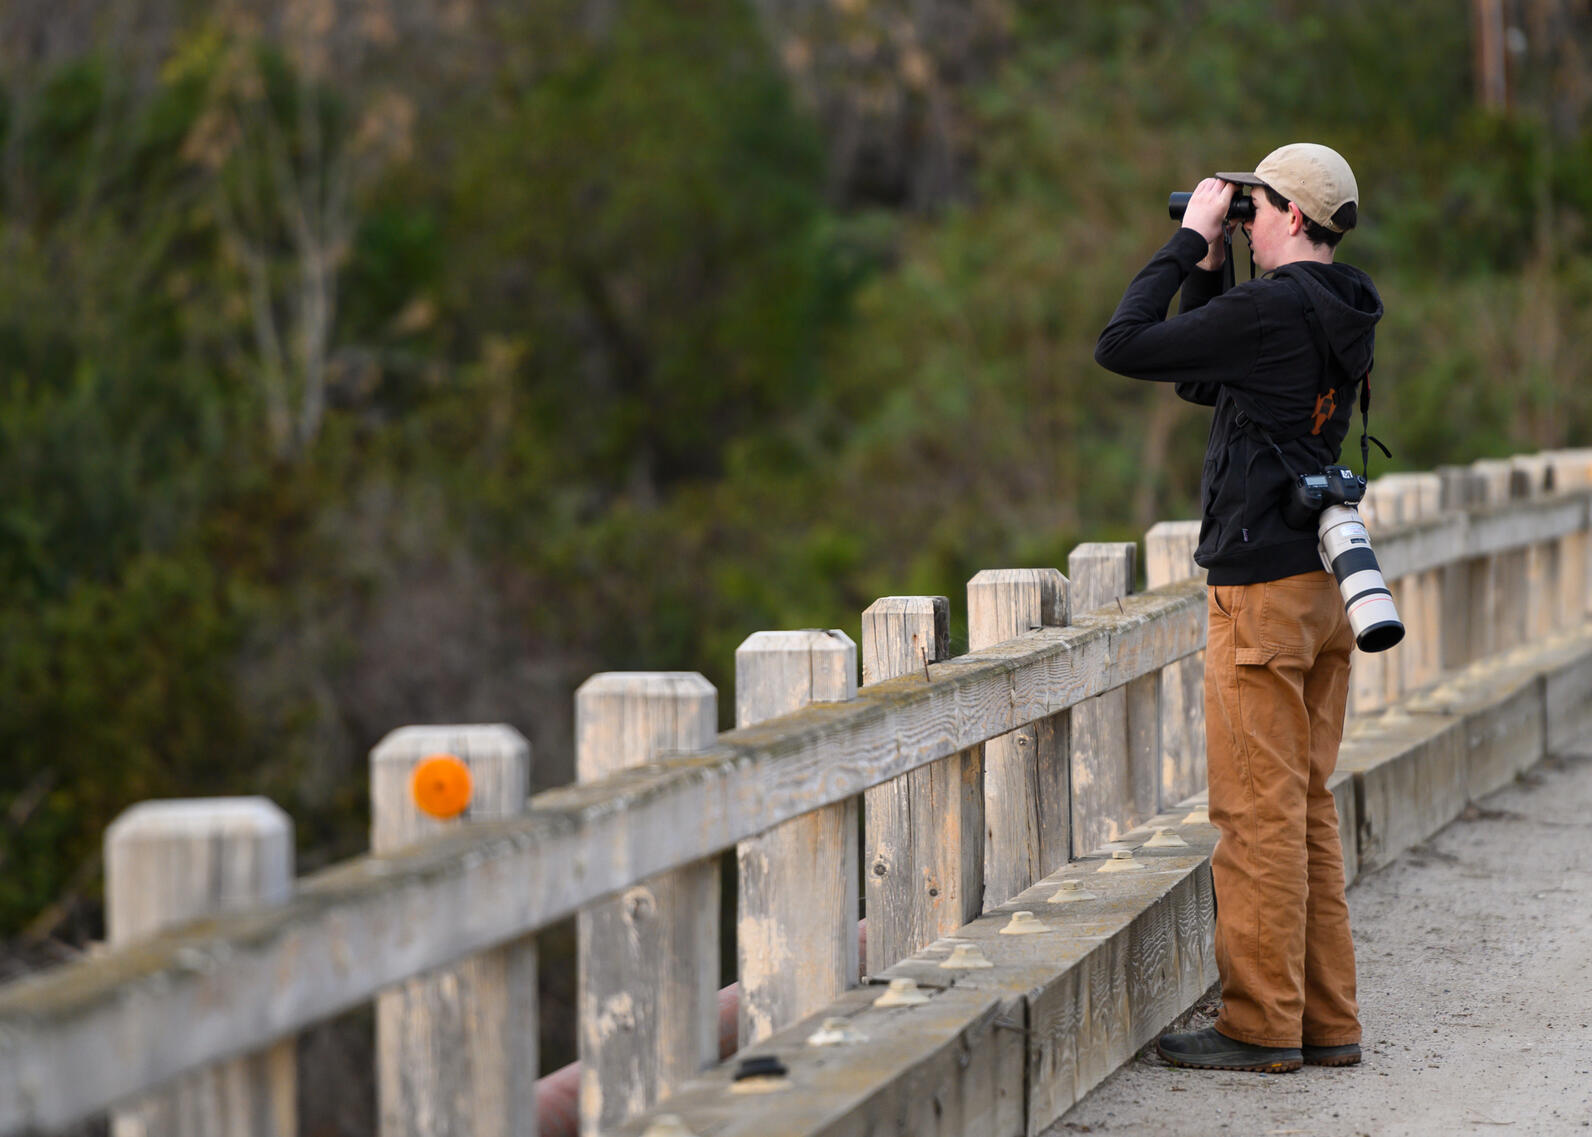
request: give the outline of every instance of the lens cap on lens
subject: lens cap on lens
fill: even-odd
[[[1402,622],[1396,620],[1376,623],[1363,630],[1357,638],[1356,642],[1361,651],[1368,653],[1374,653],[1388,650],[1397,645],[1405,637],[1405,628]]]

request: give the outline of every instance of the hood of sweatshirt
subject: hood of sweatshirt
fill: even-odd
[[[1374,330],[1384,311],[1382,301],[1370,278],[1362,271],[1349,265],[1300,261],[1281,266],[1269,275],[1297,281],[1309,295],[1330,350],[1351,377],[1357,378],[1365,374],[1371,363],[1374,347]]]

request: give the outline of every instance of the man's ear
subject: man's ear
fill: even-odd
[[[1305,219],[1299,207],[1294,202],[1289,202],[1289,227],[1288,234],[1291,238],[1303,231],[1305,224]]]

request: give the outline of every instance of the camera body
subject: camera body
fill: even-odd
[[[1226,216],[1227,220],[1248,221],[1255,217],[1255,205],[1252,197],[1236,193],[1230,204]],[[1192,192],[1174,192],[1169,195],[1169,217],[1175,221],[1183,221],[1188,203],[1192,196]]]
[[[1334,505],[1353,505],[1363,498],[1366,487],[1366,480],[1345,466],[1327,466],[1318,474],[1303,474],[1298,476],[1283,504],[1282,512],[1285,523],[1292,528],[1304,531],[1315,531],[1322,511]]]

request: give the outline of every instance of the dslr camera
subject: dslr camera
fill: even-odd
[[[1369,537],[1356,505],[1364,496],[1367,481],[1344,466],[1327,466],[1318,474],[1298,474],[1283,507],[1284,520],[1291,528],[1318,531],[1318,551],[1324,566],[1336,578],[1358,648],[1366,653],[1388,650],[1404,638],[1405,630],[1372,548]]]
[[[1319,516],[1326,508],[1336,505],[1355,505],[1363,498],[1367,481],[1345,466],[1327,466],[1318,474],[1299,474],[1283,506],[1284,520],[1289,527],[1307,531],[1316,528]]]

